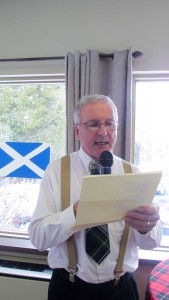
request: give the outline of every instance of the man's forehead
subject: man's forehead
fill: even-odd
[[[108,115],[108,119],[109,117],[114,115],[114,109],[113,104],[102,101],[96,101],[98,102],[94,102],[86,103],[82,106],[80,111],[80,115],[84,115],[87,114],[87,115],[92,117],[93,118],[92,116],[101,116]]]
[[[112,108],[114,108],[113,103],[105,102],[104,100],[102,101],[98,101],[85,103],[81,106],[81,110],[88,109],[90,109],[92,106],[94,111],[95,110],[98,108],[99,110],[99,107],[106,107],[114,109]]]

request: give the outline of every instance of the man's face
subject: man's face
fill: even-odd
[[[103,123],[106,121],[111,120],[118,121],[114,118],[116,117],[113,109],[113,105],[110,104],[103,101],[99,101],[97,102],[87,103],[82,106],[80,113],[80,125],[75,125],[75,132],[78,138],[81,143],[83,149],[90,157],[94,158],[99,159],[100,155],[103,151],[112,151],[115,145],[117,136],[117,129],[113,130],[107,130]],[[90,121],[96,121],[103,124],[95,131],[89,130],[89,128],[83,124]]]

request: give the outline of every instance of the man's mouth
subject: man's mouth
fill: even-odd
[[[95,142],[95,144],[100,145],[105,145],[109,143],[107,142]]]

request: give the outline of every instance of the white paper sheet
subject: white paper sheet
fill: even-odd
[[[162,172],[160,170],[159,172],[137,173],[113,175],[102,175],[84,176],[83,181],[79,204],[76,218],[76,222],[72,228],[72,232],[91,227],[120,220],[125,216],[126,212],[140,206],[144,205],[148,205],[152,203],[155,193],[159,183],[162,176]]]

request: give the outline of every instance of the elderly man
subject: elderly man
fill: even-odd
[[[138,253],[137,246],[146,249],[152,249],[160,244],[162,233],[162,228],[159,219],[158,207],[154,205],[138,207],[137,209],[128,211],[124,219],[117,222],[110,223],[101,228],[102,233],[106,233],[107,237],[106,245],[107,249],[107,253],[96,262],[87,252],[86,230],[82,230],[75,233],[74,237],[77,256],[77,271],[74,282],[69,281],[67,241],[72,234],[71,229],[75,222],[79,201],[82,182],[84,176],[89,174],[89,164],[92,159],[99,160],[101,154],[105,151],[113,152],[117,137],[118,123],[118,116],[116,107],[112,100],[108,97],[103,95],[90,95],[82,98],[74,110],[75,132],[81,144],[80,150],[70,154],[70,206],[62,211],[61,208],[61,159],[57,159],[50,164],[46,170],[41,186],[36,208],[29,227],[29,233],[32,243],[41,251],[49,249],[48,259],[49,265],[53,270],[53,274],[49,285],[48,300],[60,299],[89,300],[100,299],[104,300],[115,299],[130,300],[138,299],[137,287],[132,273],[137,269],[138,263]],[[123,265],[123,272],[117,285],[115,279],[114,270],[116,265],[119,252],[121,238],[124,230],[125,224],[129,225],[130,231],[126,248]],[[121,158],[113,155],[114,162],[111,168],[111,174],[123,174],[124,170]],[[136,166],[131,165],[132,172],[138,172]]]

